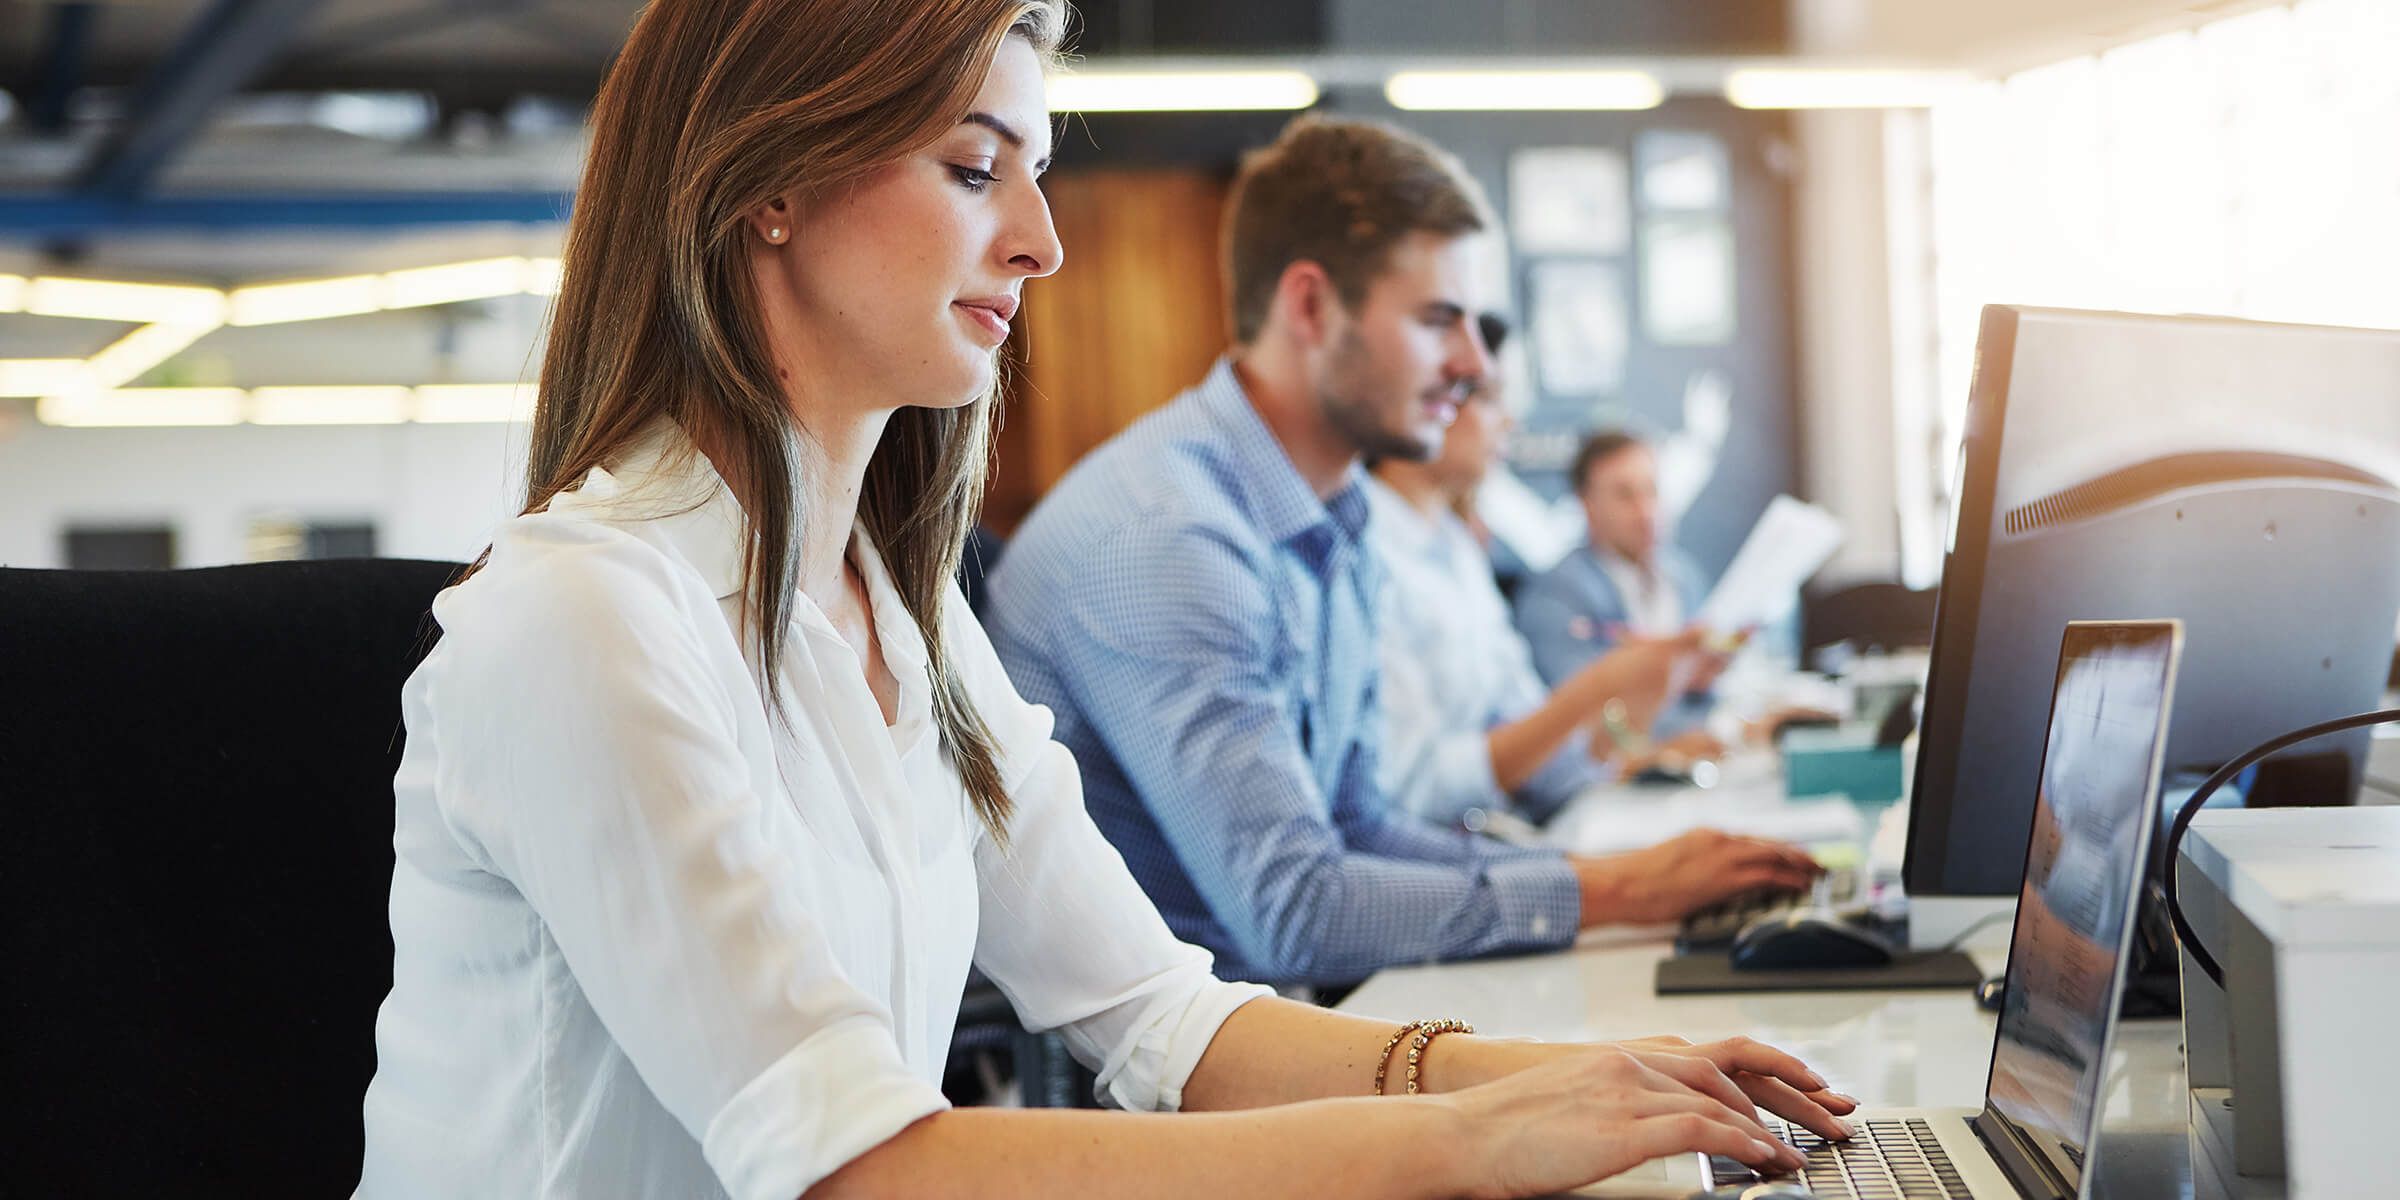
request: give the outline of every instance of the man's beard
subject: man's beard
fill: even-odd
[[[1346,334],[1329,367],[1328,377],[1319,388],[1319,405],[1329,423],[1364,459],[1428,462],[1440,451],[1440,436],[1426,441],[1407,429],[1395,430],[1383,426],[1373,397],[1373,375],[1364,341],[1353,331]]]

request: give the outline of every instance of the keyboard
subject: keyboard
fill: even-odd
[[[1974,1200],[1958,1171],[1948,1159],[1928,1121],[1921,1119],[1869,1119],[1849,1142],[1831,1142],[1771,1115],[1760,1115],[1766,1127],[1807,1156],[1805,1164],[1792,1175],[1762,1176],[1732,1158],[1714,1157],[1711,1161],[1712,1182],[1716,1187],[1795,1178],[1822,1200]]]
[[[1806,908],[1842,906],[1858,898],[1857,875],[1851,867],[1830,869],[1811,892],[1763,891],[1744,893],[1688,915],[1680,924],[1674,948],[1679,955],[1728,950],[1740,931],[1754,920]]]

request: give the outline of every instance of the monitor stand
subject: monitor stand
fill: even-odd
[[[1968,949],[1985,947],[2006,950],[2013,930],[2016,895],[1910,895],[1908,899],[1908,945],[1911,950]]]

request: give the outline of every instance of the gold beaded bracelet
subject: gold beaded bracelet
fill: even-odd
[[[1390,1057],[1399,1043],[1427,1022],[1420,1020],[1404,1024],[1386,1041],[1379,1056],[1374,1081],[1375,1094],[1379,1096],[1385,1095],[1386,1078]]]
[[[1404,1094],[1418,1095],[1422,1056],[1435,1038],[1444,1033],[1454,1032],[1471,1034],[1475,1031],[1469,1023],[1455,1019],[1444,1019],[1423,1023],[1418,1029],[1408,1052]]]
[[[1420,1034],[1409,1051],[1406,1087],[1408,1095],[1419,1091],[1417,1082],[1423,1052],[1434,1036],[1444,1032],[1473,1032],[1472,1027],[1464,1022],[1452,1019],[1412,1021],[1402,1026],[1386,1041],[1379,1056],[1374,1083],[1376,1096],[1385,1095],[1387,1074],[1391,1058],[1400,1043],[1413,1033]]]

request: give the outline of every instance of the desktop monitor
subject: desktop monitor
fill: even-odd
[[[2170,775],[2206,770],[2285,730],[2376,706],[2393,654],[2400,590],[2400,332],[1993,306],[1983,312],[1950,541],[1937,603],[1904,866],[1913,944],[1941,944],[2006,907],[2018,891],[2044,738],[2054,647],[2071,620],[2179,617],[2188,634],[2164,764]],[[2350,803],[2362,776],[2366,735],[2298,749],[2286,775],[2310,781],[2285,802]]]

